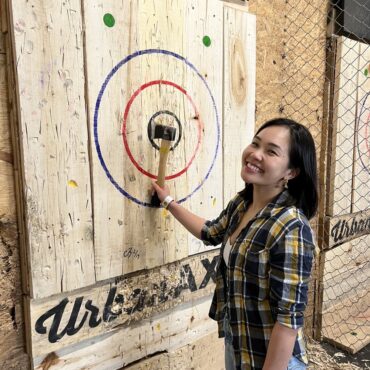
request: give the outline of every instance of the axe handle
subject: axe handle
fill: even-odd
[[[156,181],[159,186],[162,187],[164,186],[166,169],[167,160],[168,156],[171,146],[171,141],[162,139],[161,142],[160,151],[160,155],[158,173],[157,181]]]

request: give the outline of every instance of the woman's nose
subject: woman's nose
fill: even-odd
[[[250,154],[252,158],[258,161],[261,161],[263,157],[263,155],[261,149],[257,148],[253,150]]]

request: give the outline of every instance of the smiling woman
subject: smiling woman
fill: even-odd
[[[219,337],[225,337],[225,369],[261,369],[266,370],[305,369],[308,362],[303,337],[303,315],[307,302],[307,291],[316,245],[308,220],[314,216],[318,205],[316,159],[314,142],[308,130],[297,122],[287,119],[276,119],[267,122],[258,130],[251,143],[247,146],[242,155],[241,177],[245,183],[245,189],[238,193],[216,219],[208,221],[190,212],[174,201],[167,205],[168,210],[194,235],[208,245],[222,244],[216,277],[216,287],[209,316],[219,323]],[[168,188],[162,188],[152,183],[161,201],[169,196]]]

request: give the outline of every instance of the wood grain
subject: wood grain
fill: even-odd
[[[203,297],[210,297],[214,289],[215,270],[218,257],[218,251],[212,251],[201,255],[193,256],[189,258],[130,276],[112,280],[79,290],[75,292],[28,302],[31,314],[31,325],[30,329],[32,337],[32,354],[34,358],[47,355],[63,348],[72,347],[83,341],[92,340],[97,337],[122,328],[135,326],[139,322],[150,318],[159,313],[163,313],[186,302],[190,302]]]
[[[251,142],[255,132],[255,105],[256,63],[256,20],[255,16],[239,9],[237,10],[229,4],[225,4],[224,11],[224,109],[224,139],[223,143],[224,153],[224,200],[226,204],[236,193],[244,188],[244,184],[240,176],[241,160],[242,150]]]
[[[353,168],[354,148],[355,138],[354,134],[356,119],[357,94],[359,52],[359,42],[343,37],[337,39],[334,91],[333,102],[333,128],[331,140],[330,165],[330,170],[327,216],[336,216],[351,213],[352,180],[353,174]]]
[[[370,209],[370,127],[370,46],[365,43],[359,43],[358,85],[357,98],[356,125],[356,134],[354,162],[352,207],[354,212],[366,210]]]
[[[11,21],[14,32],[14,66],[17,77],[19,132],[24,180],[23,189],[25,201],[26,229],[21,231],[28,235],[29,263],[32,267],[31,272],[31,297],[42,297],[78,288],[95,282],[95,275],[93,259],[91,192],[85,104],[82,28],[80,1],[56,2],[51,3],[39,0],[31,4],[27,1],[11,2]]]
[[[190,302],[163,314],[153,317],[149,320],[143,320],[137,325],[132,325],[128,328],[122,328],[89,341],[81,342],[71,349],[53,352],[49,357],[50,369],[56,369],[62,365],[64,369],[88,368],[93,369],[117,369],[149,355],[163,351],[173,351],[214,332],[217,324],[208,317],[209,299]],[[35,359],[35,369],[43,369],[43,363],[46,357]]]

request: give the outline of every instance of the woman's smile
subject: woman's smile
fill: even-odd
[[[254,174],[252,173],[261,173],[264,171],[261,168],[249,162],[246,162],[245,167],[246,168],[246,172]]]

